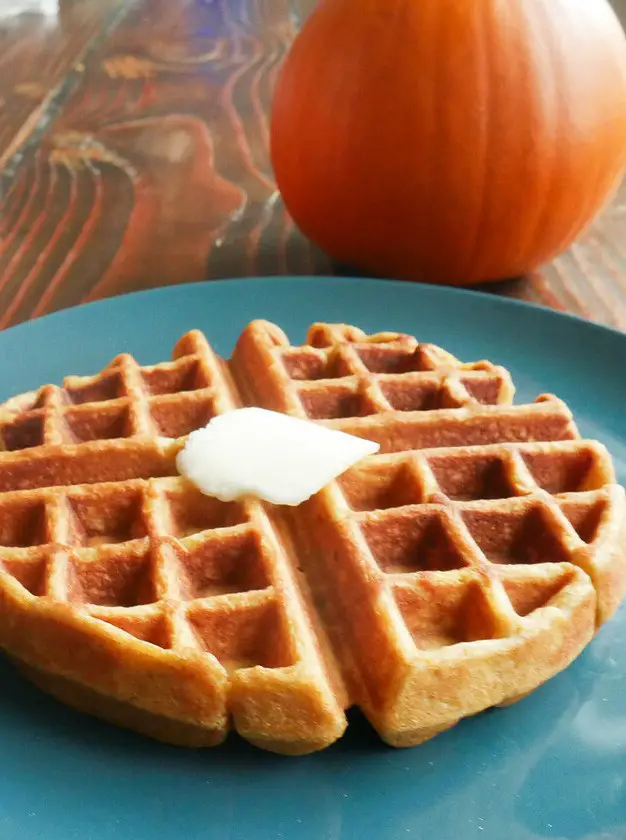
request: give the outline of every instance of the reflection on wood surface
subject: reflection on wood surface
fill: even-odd
[[[301,22],[315,5],[314,0],[59,0],[57,13],[49,0],[20,0],[29,12],[7,14],[11,0],[0,14],[0,285],[0,327],[83,301],[148,287],[220,277],[291,273],[329,273],[341,271],[294,229],[277,194],[269,164],[268,123],[272,92],[280,62]],[[494,286],[491,291],[538,302],[626,328],[626,194],[623,190],[607,213],[579,243],[539,274]],[[615,0],[616,9],[626,17],[626,0]]]

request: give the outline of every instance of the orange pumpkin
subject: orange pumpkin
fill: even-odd
[[[564,249],[590,222],[617,187],[626,162],[626,37],[606,0],[321,0],[291,47],[275,90],[271,129],[272,156],[276,179],[288,209],[303,232],[337,260],[378,274],[433,282],[465,284],[516,276],[532,270]]]

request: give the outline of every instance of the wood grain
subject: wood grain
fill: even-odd
[[[13,197],[8,194],[1,218],[5,232],[5,252],[0,259],[0,327],[77,302],[161,284],[200,280],[208,276],[238,276],[262,272],[313,271],[320,268],[301,238],[295,246],[293,229],[277,199],[268,158],[268,110],[277,67],[296,30],[292,8],[282,0],[197,3],[147,0],[134,7],[114,33],[88,57],[80,82],[37,145],[26,151],[12,181]]]
[[[0,166],[4,165],[26,139],[52,104],[52,100],[73,70],[79,70],[81,61],[95,38],[104,37],[123,7],[123,0],[75,0],[58,5],[52,0],[5,0],[0,6]]]
[[[290,273],[346,273],[349,268],[334,265],[295,230],[277,194],[269,162],[268,123],[272,92],[280,63],[300,24],[312,10],[316,0],[61,0],[59,17],[43,23],[41,15],[23,15],[8,23],[0,17],[0,164],[4,166],[0,190],[0,328],[83,301],[154,286],[221,277]],[[534,276],[497,284],[488,291],[537,302],[626,329],[626,188],[622,190],[608,211],[570,251]],[[626,0],[615,0],[616,11],[626,20]]]

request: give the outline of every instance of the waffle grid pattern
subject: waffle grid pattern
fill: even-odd
[[[398,401],[410,408],[403,425],[409,427],[410,451],[384,455],[355,467],[308,503],[311,520],[322,534],[315,557],[324,557],[323,546],[331,543],[330,557],[347,557],[333,621],[343,627],[342,634],[360,673],[360,701],[377,727],[393,743],[402,743],[403,733],[395,730],[389,692],[384,688],[424,659],[460,643],[471,643],[474,653],[481,648],[476,643],[522,639],[540,621],[538,611],[558,602],[558,594],[580,585],[580,568],[590,576],[598,592],[605,593],[611,574],[600,559],[622,497],[607,487],[615,480],[610,457],[602,445],[580,440],[568,409],[556,399],[545,395],[532,406],[507,407],[513,392],[506,374],[485,362],[469,366],[400,337],[386,335],[369,339],[351,328],[317,326],[310,331],[307,348],[291,348],[281,331],[264,326],[247,342],[244,336],[233,361],[241,366],[240,379],[256,364],[271,371],[256,390],[255,401],[300,417],[341,419],[337,427],[352,431],[354,405],[346,412],[310,412],[310,394],[319,386],[321,396],[329,392],[326,382],[302,381],[323,370],[353,377],[345,386],[367,397],[371,410],[384,416],[394,408],[380,399],[381,380],[394,375],[373,373],[391,368],[419,370],[399,376],[398,393],[420,391],[419,377],[438,386],[420,413],[421,402]],[[466,434],[473,418],[482,421],[473,446],[450,447],[447,431],[462,411]],[[615,607],[614,597],[598,605],[598,621],[604,621]],[[438,722],[436,732],[459,719],[451,701],[448,721]],[[333,578],[332,561],[311,574]],[[483,389],[464,387],[468,368]],[[342,623],[341,615],[350,615],[350,627]],[[363,358],[367,359],[366,371],[359,369]],[[407,736],[419,741],[424,733]],[[512,420],[519,418],[519,434]]]
[[[223,363],[213,352],[201,333],[194,331],[184,336],[174,349],[173,361],[142,367],[128,354],[120,355],[98,375],[91,377],[68,376],[61,387],[50,385],[10,400],[0,408],[0,492],[28,489],[49,484],[74,485],[176,475],[175,457],[188,433],[204,425],[231,405],[223,387]]]
[[[139,438],[179,438],[204,425],[216,414],[225,410],[220,392],[216,387],[219,363],[201,334],[197,332],[188,334],[177,346],[174,361],[142,368],[129,354],[121,354],[101,373],[92,377],[67,377],[62,387],[49,386],[5,404],[0,423],[0,437],[6,451],[14,451],[43,446],[50,447]]]
[[[472,402],[490,405],[510,401],[514,392],[506,370],[486,362],[463,364],[446,352],[432,345],[419,343],[411,337],[384,334],[367,341],[364,335],[356,335],[356,343],[346,342],[336,328],[324,329],[320,327],[309,335],[309,346],[284,350],[279,355],[288,377],[295,383],[296,391],[307,418],[313,420],[340,420],[398,411],[404,412],[429,411],[442,408],[458,408]]]
[[[523,619],[550,603],[559,589],[572,581],[572,565],[585,567],[585,558],[592,555],[594,543],[602,539],[602,526],[609,512],[612,497],[602,482],[597,489],[583,491],[585,476],[611,476],[611,463],[603,448],[577,442],[565,442],[550,451],[544,444],[498,445],[470,450],[437,450],[395,455],[345,475],[328,491],[334,511],[341,511],[336,532],[345,546],[359,546],[360,575],[382,581],[411,632],[414,645],[400,655],[408,661],[421,651],[474,641],[509,636],[523,631]],[[545,471],[544,458],[557,466],[555,475]],[[535,461],[542,466],[535,477],[527,464]],[[465,609],[469,598],[476,603],[473,611]],[[383,613],[380,620],[383,628],[387,617]],[[462,461],[462,471],[454,469]]]
[[[259,350],[265,347],[280,358],[290,382],[275,365],[269,367],[276,375],[276,390],[286,402],[288,413],[302,417],[309,415],[302,385],[303,371],[310,375],[310,363],[302,359],[321,358],[324,365],[359,380],[364,390],[379,387],[379,371],[398,371],[397,389],[411,394],[421,390],[417,377],[428,377],[423,382],[437,381],[437,399],[430,402],[423,419],[442,433],[440,408],[472,406],[480,414],[477,404],[497,405],[498,416],[519,412],[540,441],[544,436],[534,426],[533,410],[554,402],[556,410],[564,413],[567,424],[564,436],[575,439],[561,441],[506,443],[418,451],[387,456],[353,470],[335,483],[344,492],[341,506],[367,512],[354,518],[355,522],[366,521],[368,513],[376,514],[377,529],[387,531],[385,508],[409,507],[408,517],[419,522],[421,506],[437,510],[457,536],[451,543],[475,543],[467,565],[483,565],[487,558],[480,548],[480,530],[494,531],[490,526],[468,528],[473,502],[480,502],[479,509],[493,511],[494,518],[516,509],[542,526],[528,529],[531,534],[545,535],[554,553],[543,552],[566,560],[594,539],[582,540],[554,497],[565,494],[586,507],[585,523],[591,520],[599,506],[604,487],[615,479],[609,454],[602,445],[577,439],[578,433],[565,406],[550,396],[540,398],[536,405],[504,408],[514,395],[508,372],[485,361],[466,365],[439,348],[421,344],[411,337],[388,333],[367,337],[358,329],[336,325],[315,325],[309,332],[306,348],[290,348],[283,332],[265,324],[254,339]],[[379,414],[394,408],[375,394],[371,401]],[[464,383],[469,371],[480,386],[468,389]],[[520,505],[507,500],[515,497],[532,497]],[[540,553],[530,550],[528,555],[535,564]],[[354,415],[342,413],[342,419],[353,419]],[[584,496],[570,495],[589,490]]]
[[[272,564],[259,520],[247,504],[220,504],[174,479],[127,482],[122,491],[116,484],[28,492],[27,504],[21,499],[4,505],[0,497],[0,560],[3,569],[17,579],[31,594],[77,605],[90,614],[164,649],[196,648],[213,654],[226,669],[259,665],[278,667],[289,665],[285,630],[281,631],[280,606],[270,582]],[[239,625],[248,627],[246,633],[234,631]]]
[[[219,696],[209,714],[197,714],[194,697],[174,710],[132,688],[100,684],[98,689],[152,711],[214,730],[218,741],[231,725],[257,744],[281,751],[305,751],[326,745],[342,733],[345,705],[358,701],[384,738],[395,744],[419,742],[473,711],[511,697],[501,685],[486,691],[487,701],[475,708],[440,692],[445,714],[407,705],[401,696],[412,675],[424,681],[420,668],[442,657],[437,670],[460,691],[467,677],[454,670],[468,650],[479,658],[483,643],[498,669],[514,645],[526,644],[548,608],[582,625],[575,642],[581,650],[599,623],[611,615],[626,588],[626,572],[615,564],[616,525],[624,509],[623,491],[615,485],[611,460],[602,445],[581,440],[566,405],[547,395],[530,406],[511,406],[514,390],[508,372],[488,362],[465,364],[439,348],[391,333],[368,336],[353,327],[315,325],[303,347],[293,347],[277,326],[255,321],[242,334],[229,364],[218,358],[198,331],[178,342],[171,362],[145,367],[123,354],[95,377],[68,377],[61,388],[49,386],[7,402],[0,415],[0,598],[10,593],[9,613],[19,603],[36,613],[38,603],[60,605],[79,621],[84,639],[112,628],[120,651],[129,636],[169,657],[168,690],[175,693],[176,668],[183,662],[204,675]],[[355,467],[290,515],[253,501],[225,504],[206,498],[174,473],[174,460],[187,434],[216,415],[242,404],[258,404],[380,441],[383,453]],[[409,732],[401,716],[426,721]],[[60,656],[49,667],[68,671],[67,660]],[[531,689],[555,671],[534,674]],[[65,674],[89,685],[92,674]],[[132,683],[138,659],[125,676]]]

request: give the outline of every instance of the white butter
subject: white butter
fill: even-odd
[[[177,459],[177,469],[204,493],[224,501],[232,501],[249,495],[276,504],[294,506],[301,504],[364,457],[374,454],[380,449],[378,444],[306,421],[263,409],[251,407],[231,411],[216,417],[204,428],[192,432]]]

